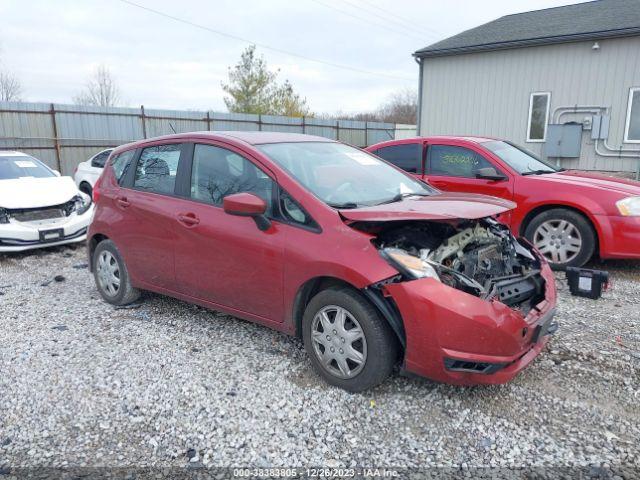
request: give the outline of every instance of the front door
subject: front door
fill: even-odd
[[[500,168],[479,152],[465,146],[435,143],[428,145],[425,178],[430,184],[442,190],[448,191],[474,193],[495,196],[511,200],[513,196],[513,179]],[[494,168],[498,174],[504,174],[505,180],[493,180],[477,178],[477,173],[480,168]]]
[[[283,321],[283,263],[284,231],[275,221],[267,231],[260,231],[252,218],[229,215],[223,211],[222,200],[226,195],[242,192],[252,192],[267,201],[269,215],[273,205],[274,182],[269,175],[237,151],[220,145],[196,144],[194,148],[191,170],[190,198],[178,200],[177,224],[176,275],[179,291],[193,297],[278,322]]]

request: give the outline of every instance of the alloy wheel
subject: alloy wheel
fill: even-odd
[[[314,317],[311,327],[311,338],[314,351],[322,367],[333,376],[343,379],[349,379],[357,376],[364,367],[367,359],[367,344],[361,325],[351,313],[342,307],[334,305],[328,305],[319,310]]]
[[[581,235],[577,227],[572,223],[566,220],[556,220],[550,220],[543,223],[534,231],[533,242],[536,248],[552,263],[561,264],[567,263],[573,260],[580,252],[583,244]]]
[[[100,252],[96,268],[98,280],[101,287],[109,296],[113,297],[117,295],[120,288],[120,272],[118,262],[111,252],[105,250]]]

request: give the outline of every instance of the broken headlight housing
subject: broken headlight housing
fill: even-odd
[[[9,216],[7,210],[3,208],[0,208],[0,224],[8,224],[9,222]]]
[[[418,257],[409,254],[404,250],[396,248],[385,248],[381,250],[381,254],[385,260],[402,274],[410,278],[416,279],[423,278],[433,278],[439,281],[440,279],[434,267],[427,262]]]
[[[634,197],[628,197],[623,199],[616,202],[616,206],[621,215],[626,216],[640,216],[640,197],[636,196]]]
[[[87,195],[83,193],[79,193],[81,194],[75,196],[72,200],[74,204],[74,211],[79,215],[84,214],[90,207],[92,203],[91,198]]]

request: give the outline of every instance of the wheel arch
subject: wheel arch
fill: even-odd
[[[93,255],[98,244],[105,240],[109,240],[109,237],[105,235],[100,233],[95,233],[89,240],[87,245],[88,247],[88,267],[90,272],[93,272]]]
[[[318,276],[308,280],[300,286],[295,296],[293,307],[292,316],[295,328],[295,334],[297,338],[302,338],[302,319],[306,308],[311,299],[318,293],[329,288],[337,286],[349,288],[361,294],[378,312],[390,325],[402,347],[404,349],[406,342],[404,332],[404,327],[400,313],[392,300],[385,297],[376,286],[370,286],[360,289],[348,282],[340,278],[331,276]]]
[[[583,217],[588,223],[594,232],[596,243],[595,252],[599,253],[601,238],[601,233],[596,223],[588,212],[580,208],[571,205],[559,203],[555,203],[553,204],[545,204],[535,207],[528,212],[523,219],[519,228],[519,236],[524,236],[527,227],[536,216],[547,211],[555,209],[563,209],[575,212]]]

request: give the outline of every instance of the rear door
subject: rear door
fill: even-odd
[[[441,190],[482,194],[499,197],[511,200],[513,196],[513,178],[498,165],[482,153],[481,149],[476,149],[469,144],[440,143],[436,141],[427,145],[425,173],[425,179],[431,184]],[[476,175],[479,169],[493,167],[497,173],[505,176],[505,180],[492,180],[477,178]]]
[[[176,275],[178,286],[182,293],[272,321],[283,322],[283,282],[284,262],[283,257],[285,231],[282,224],[274,221],[267,231],[260,231],[252,218],[230,215],[224,212],[222,205],[223,198],[228,195],[243,192],[250,192],[264,199],[267,204],[267,216],[272,217],[276,187],[273,175],[242,152],[225,144],[196,144],[193,148],[193,153],[188,183],[189,187],[187,198],[179,200],[177,228]]]
[[[115,206],[125,220],[118,225],[116,244],[121,249],[131,274],[137,279],[162,289],[176,290],[174,262],[176,239],[175,226],[176,222],[177,208],[175,199],[180,165],[184,157],[185,143],[166,143],[143,148],[140,153],[135,168],[130,170],[124,184],[129,188],[121,188],[114,200]]]

